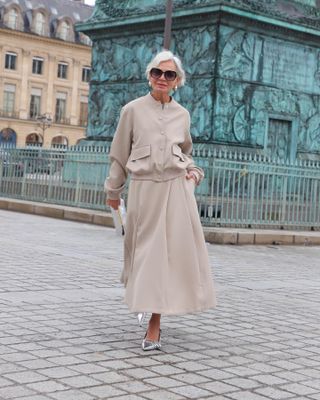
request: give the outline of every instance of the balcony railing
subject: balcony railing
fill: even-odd
[[[66,117],[61,118],[55,117],[54,119],[54,123],[59,124],[70,125],[71,123],[70,118],[66,118]]]
[[[18,111],[10,111],[0,110],[0,118],[5,118],[20,119]],[[54,123],[57,124],[67,125],[71,125],[71,119],[69,118],[66,117],[62,118],[54,118]],[[87,119],[80,118],[78,122],[79,127],[80,126],[85,127],[89,124],[88,123]],[[28,120],[37,122],[37,120],[39,116],[37,115],[31,115],[29,114]]]
[[[16,111],[12,111],[0,110],[0,117],[3,118],[13,118],[18,119],[19,117],[19,113]]]

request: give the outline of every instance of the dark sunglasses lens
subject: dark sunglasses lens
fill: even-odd
[[[150,74],[153,78],[157,79],[161,77],[162,73],[162,70],[161,70],[157,68],[152,68],[150,72]]]
[[[177,73],[174,71],[173,71],[167,70],[169,71],[165,71],[164,75],[166,80],[171,81],[175,80],[177,76]]]

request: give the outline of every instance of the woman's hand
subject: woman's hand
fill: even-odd
[[[186,179],[191,180],[189,179],[193,179],[196,186],[198,185],[197,179],[194,173],[190,172],[188,172],[186,176]]]
[[[120,199],[115,200],[107,199],[106,204],[113,208],[113,209],[117,210],[120,204]]]

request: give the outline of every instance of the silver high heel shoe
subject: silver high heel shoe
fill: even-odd
[[[141,326],[142,326],[144,322],[146,315],[146,313],[144,312],[142,313],[138,313],[137,316],[138,322],[140,327]]]
[[[159,336],[157,341],[151,341],[146,339],[147,334],[148,330],[146,333],[144,338],[142,342],[142,350],[146,351],[155,350],[160,350],[161,348],[161,328],[159,331]]]

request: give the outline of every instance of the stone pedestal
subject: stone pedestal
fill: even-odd
[[[193,139],[205,146],[236,149],[273,156],[291,162],[298,158],[317,158],[320,151],[320,13],[317,0],[288,1],[284,0],[174,0],[172,43],[171,49],[182,58],[187,74],[187,84],[176,93],[175,98],[191,112]],[[122,105],[148,91],[148,87],[144,72],[147,64],[155,53],[162,50],[166,0],[97,0],[95,10],[90,20],[77,26],[79,30],[90,36],[93,42],[93,66],[89,105],[89,121],[86,138],[89,142],[102,144],[112,139]]]

